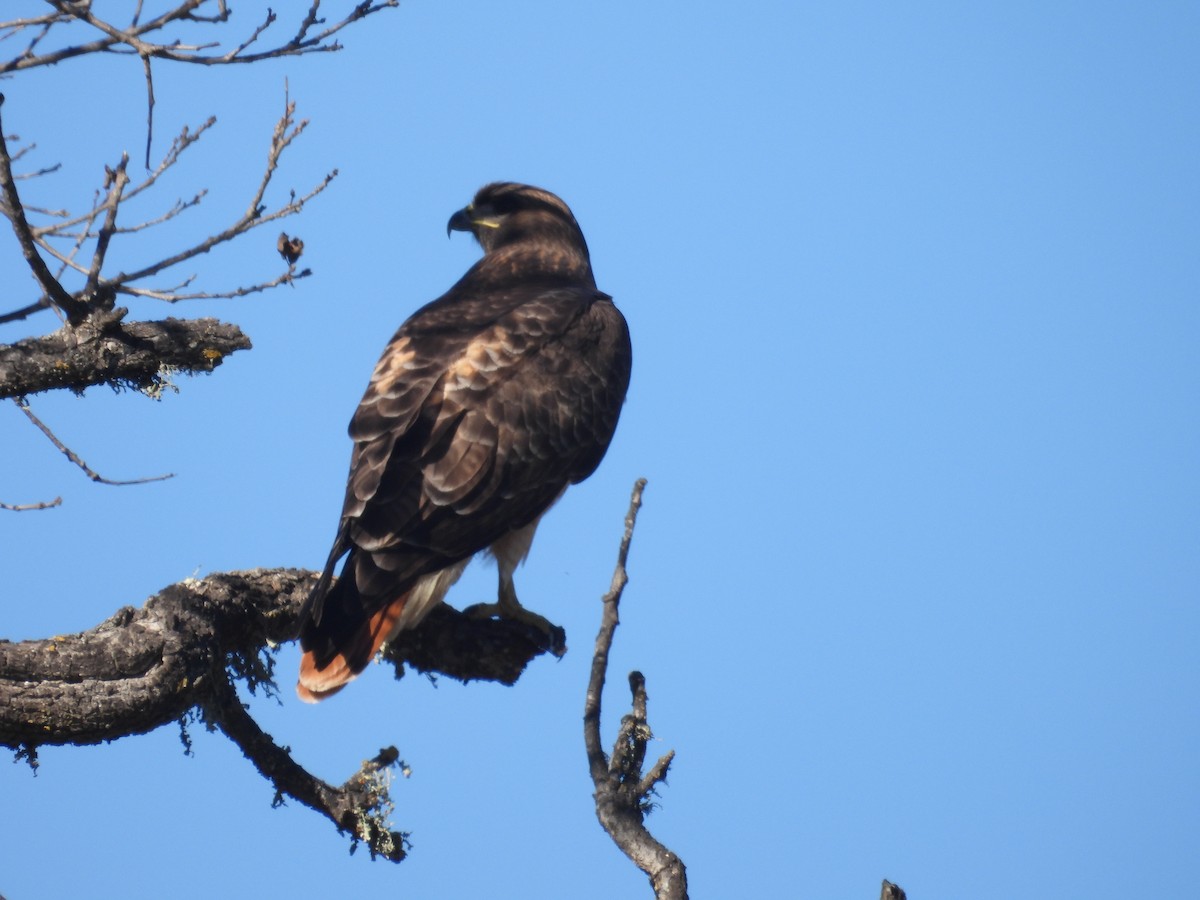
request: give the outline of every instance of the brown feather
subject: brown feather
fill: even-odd
[[[450,290],[412,315],[393,336],[376,366],[349,429],[354,446],[338,537],[321,578],[303,613],[301,694],[314,701],[338,689],[361,671],[393,628],[413,628],[429,607],[440,602],[468,559],[519,531],[527,551],[533,525],[568,485],[584,480],[598,465],[612,437],[630,378],[631,352],[625,321],[608,296],[597,290],[584,237],[567,205],[548,191],[513,183],[496,183],[479,190],[472,204],[452,217],[450,227],[473,232],[486,253]],[[510,591],[513,562],[501,567],[501,591]],[[332,573],[343,556],[345,561],[336,582]]]

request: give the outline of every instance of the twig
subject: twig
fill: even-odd
[[[90,5],[74,4],[66,0],[46,0],[58,12],[41,18],[0,23],[0,28],[20,28],[41,25],[44,30],[22,53],[0,65],[0,74],[40,66],[52,65],[74,58],[94,53],[125,53],[182,63],[212,65],[251,63],[266,59],[341,50],[343,45],[331,38],[353,23],[385,9],[399,7],[399,0],[383,0],[377,3],[357,2],[343,19],[310,37],[307,32],[322,20],[316,16],[321,0],[314,0],[294,37],[282,44],[256,53],[244,53],[274,21],[273,15],[265,24],[256,27],[250,36],[227,53],[203,53],[220,45],[215,42],[188,45],[178,40],[167,43],[155,43],[147,37],[175,22],[218,24],[229,20],[229,11],[223,2],[219,13],[212,16],[201,16],[194,12],[207,0],[184,0],[175,7],[144,23],[140,23],[137,16],[128,28],[120,28],[92,13]],[[51,27],[74,21],[85,22],[103,34],[94,40],[38,55],[33,54],[34,47]]]
[[[116,234],[133,233],[168,221],[201,201],[207,191],[201,191],[188,201],[178,200],[166,213],[138,224],[117,227],[117,208],[148,189],[217,121],[212,116],[193,132],[185,126],[154,171],[130,188],[126,171],[127,157],[114,169],[106,168],[105,199],[88,212],[30,230],[36,248],[61,264],[60,274],[70,268],[88,279],[82,296],[111,299],[113,293],[171,301],[241,297],[294,282],[312,274],[310,269],[292,271],[271,280],[229,290],[181,294],[177,288],[134,288],[132,283],[151,277],[208,251],[262,225],[299,213],[307,203],[323,191],[339,173],[335,169],[307,193],[299,197],[293,190],[287,203],[268,213],[263,200],[283,153],[308,125],[307,120],[294,123],[295,104],[285,96],[285,111],[274,126],[265,170],[244,213],[227,228],[184,250],[128,273],[123,272],[111,277],[100,277],[109,239]],[[87,269],[75,259],[85,243],[93,237],[97,242]],[[42,307],[31,305],[11,314],[14,320],[26,317]],[[72,239],[72,247],[66,253],[50,242],[56,239]],[[105,218],[98,231],[93,230],[97,219],[103,213]]]
[[[126,171],[128,160],[128,154],[123,154],[115,170],[106,170],[106,174],[111,173],[111,183],[104,207],[107,212],[98,234],[95,248],[84,291],[84,297],[95,297],[99,284],[101,269],[108,250],[108,246],[116,226],[116,220],[124,189],[128,182]]]
[[[87,306],[70,295],[53,276],[38,252],[18,194],[11,166],[11,160],[4,134],[2,121],[0,123],[0,191],[3,195],[7,213],[25,258],[35,278],[51,301],[65,312],[73,324],[83,320],[88,312]],[[0,93],[0,107],[4,101],[4,96]]]
[[[52,501],[46,501],[29,504],[10,504],[0,501],[0,509],[12,511],[28,511],[48,509],[60,506],[62,503],[62,499],[60,495]]]
[[[144,166],[148,171],[150,167],[153,127],[153,117],[155,102],[151,62],[149,55],[142,54],[147,90],[147,132],[145,150]],[[140,3],[138,12],[140,13]]]
[[[687,900],[686,868],[678,856],[654,838],[643,823],[650,806],[649,798],[658,784],[663,783],[674,755],[673,750],[660,758],[644,776],[641,771],[651,733],[647,721],[647,699],[644,677],[638,672],[631,673],[629,678],[632,695],[632,712],[624,717],[610,759],[604,754],[600,734],[601,700],[612,642],[619,619],[618,611],[620,599],[628,580],[626,563],[646,480],[640,478],[634,486],[611,588],[603,599],[603,615],[593,658],[584,711],[584,735],[598,819],[615,844],[648,876],[657,900]]]
[[[4,324],[15,321],[23,320],[34,313],[46,308],[50,305],[48,299],[44,296],[37,301],[10,313],[0,314],[0,324]]]
[[[124,191],[123,201],[131,200],[152,187],[161,176],[177,162],[182,153],[199,140],[204,133],[216,123],[215,116],[209,118],[194,131],[190,131],[186,125],[175,139],[157,168],[140,183]],[[87,224],[82,238],[91,237],[90,228],[103,205],[95,205],[90,212],[69,218],[64,214],[60,214],[64,221],[33,228],[32,233],[37,237],[67,236],[67,230],[83,223]]]
[[[326,175],[322,182],[300,197],[293,196],[286,205],[266,214],[263,199],[282,153],[307,128],[308,120],[303,120],[293,126],[294,103],[289,102],[284,114],[276,124],[268,154],[265,172],[246,210],[239,219],[218,234],[212,235],[192,247],[130,273],[123,272],[108,280],[108,284],[118,289],[132,282],[155,275],[168,268],[200,255],[253,229],[299,212],[307,203],[323,191],[339,175],[336,169]],[[133,196],[132,190],[127,196]]]
[[[15,180],[27,180],[56,172],[61,168],[61,163],[57,163],[31,172],[13,175]],[[13,160],[17,159],[22,154],[18,154]],[[51,211],[43,211],[48,213]]]
[[[13,400],[30,420],[54,445],[61,452],[73,463],[81,469],[92,481],[103,484],[115,486],[125,486],[166,480],[174,477],[174,473],[131,480],[112,480],[104,478],[93,470],[76,454],[62,443],[54,434],[32,411],[29,407],[28,402],[22,399]]]
[[[277,16],[272,9],[268,9],[266,18],[262,24],[257,27],[253,33],[228,55],[231,58],[237,56],[253,43],[277,20]]]
[[[201,189],[192,199],[185,201],[181,199],[177,199],[174,205],[166,212],[159,216],[134,225],[118,227],[114,233],[119,234],[131,234],[160,225],[176,217],[186,210],[199,205],[208,193],[207,189]]]
[[[269,281],[225,291],[208,292],[178,293],[180,289],[190,283],[196,276],[191,276],[179,287],[166,290],[158,290],[121,286],[115,288],[118,293],[161,300],[172,303],[189,300],[208,299],[233,299],[269,290],[311,276],[313,270],[306,268],[298,272],[286,272]]]

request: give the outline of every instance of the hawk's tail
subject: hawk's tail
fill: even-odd
[[[407,604],[409,593],[407,592],[360,622],[336,621],[337,617],[327,605],[321,625],[306,624],[301,637],[303,652],[296,691],[300,699],[306,702],[316,703],[334,694],[361,673],[393,631]]]

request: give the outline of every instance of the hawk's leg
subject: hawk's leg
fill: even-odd
[[[566,650],[564,629],[554,624],[544,617],[523,607],[518,601],[512,577],[501,571],[497,602],[476,604],[465,609],[463,613],[474,618],[488,618],[497,617],[521,623],[538,632],[545,639],[545,647],[556,657],[562,657]]]

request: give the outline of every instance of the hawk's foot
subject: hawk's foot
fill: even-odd
[[[538,633],[543,638],[543,646],[556,657],[560,658],[566,653],[565,630],[544,617],[521,606],[513,597],[510,601],[502,592],[499,602],[493,603],[482,603],[473,605],[463,610],[465,615],[478,619],[502,618],[519,623]]]

